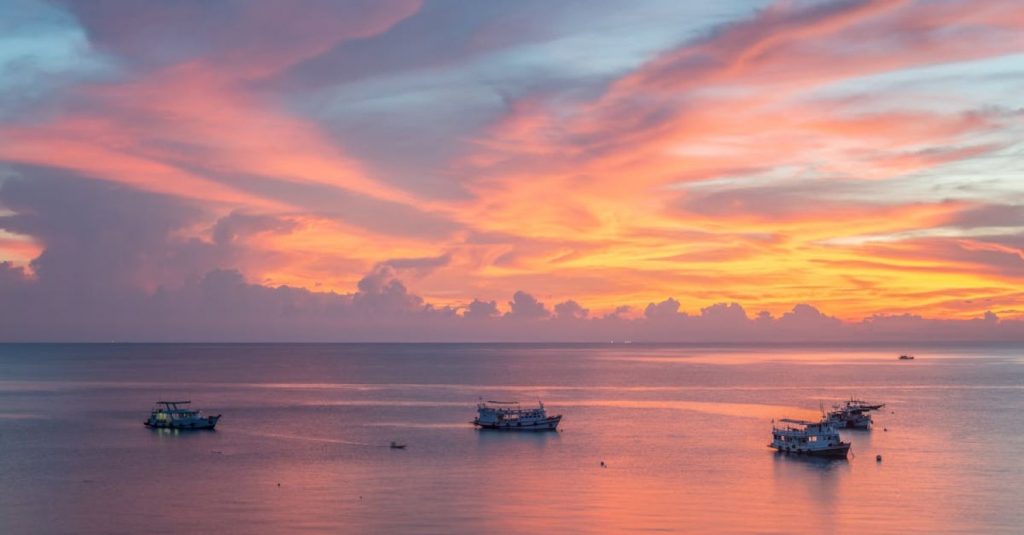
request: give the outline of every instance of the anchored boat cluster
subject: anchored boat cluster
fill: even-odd
[[[885,404],[874,404],[861,400],[852,399],[836,404],[818,421],[782,418],[777,425],[773,420],[772,441],[768,446],[781,452],[840,458],[846,458],[851,444],[841,440],[838,430],[846,428],[859,429],[869,429],[872,423],[870,412],[883,408]],[[476,416],[470,423],[481,429],[516,431],[555,431],[562,418],[560,414],[548,415],[542,401],[536,406],[524,407],[515,401],[492,401],[478,402]],[[199,410],[188,408],[190,401],[158,401],[144,425],[156,429],[213,430],[222,415],[204,416]],[[390,448],[405,449],[405,444],[391,442]]]
[[[773,440],[768,446],[782,452],[803,454],[826,457],[845,458],[850,448],[850,443],[841,441],[838,428],[869,429],[872,423],[870,412],[883,408],[885,404],[874,404],[855,399],[852,399],[833,405],[831,410],[818,421],[787,419],[780,420],[780,424],[773,425]]]

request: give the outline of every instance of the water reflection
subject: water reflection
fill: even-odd
[[[561,431],[537,431],[521,432],[483,429],[476,430],[478,449],[483,452],[496,451],[507,453],[510,447],[515,451],[525,448],[542,449],[551,443],[558,443],[561,439]]]
[[[841,488],[842,482],[850,475],[850,462],[846,459],[829,459],[811,456],[787,454],[777,452],[773,454],[772,473],[775,494],[800,504],[811,512],[802,519],[800,530],[811,529],[817,532],[831,532],[836,530],[835,522],[844,512],[847,507],[857,505],[843,503]],[[795,529],[782,528],[786,531],[794,531]]]
[[[764,420],[780,415],[786,415],[787,417],[813,419],[818,416],[818,411],[811,409],[792,406],[753,403],[717,402],[678,400],[653,400],[613,399],[592,399],[575,401],[566,405],[570,406],[657,409],[665,409],[700,412],[717,415],[760,419]]]
[[[710,366],[697,362],[626,362],[603,350],[485,349],[502,357],[482,358],[477,346],[397,348],[276,346],[194,348],[168,345],[166,358],[136,357],[137,348],[106,349],[89,347],[75,350],[96,352],[88,361],[39,359],[31,346],[24,357],[0,356],[2,410],[0,414],[0,533],[141,533],[157,525],[166,532],[354,532],[365,533],[700,532],[983,533],[1020,531],[1024,440],[1016,423],[1024,412],[1024,367],[1001,359],[931,359],[909,366],[891,366],[889,354],[831,366],[810,365],[841,354],[794,350],[792,359],[731,350],[722,357],[744,365]],[[842,438],[854,444],[847,461],[780,455],[767,448],[773,417],[819,417],[820,402],[862,394],[892,406],[877,414],[873,431],[842,430]],[[565,414],[564,433],[477,432],[469,423],[479,393],[494,397],[543,398],[553,410]],[[140,423],[147,406],[167,388],[204,398],[227,418],[215,432],[148,431]],[[184,371],[178,386],[144,381],[167,361]],[[401,453],[387,448],[392,439],[410,444]]]
[[[831,458],[797,454],[775,451],[773,454],[774,466],[775,470],[779,470],[780,465],[784,466],[784,470],[788,469],[784,463],[790,463],[819,472],[825,472],[835,470],[841,467],[849,468],[849,459],[845,458]]]

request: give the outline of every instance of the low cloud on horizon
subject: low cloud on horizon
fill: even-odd
[[[0,216],[0,228],[35,236],[45,247],[27,268],[0,262],[0,341],[382,341],[715,342],[1024,341],[1024,320],[1001,320],[990,312],[976,319],[929,319],[910,314],[876,315],[849,323],[828,315],[809,304],[798,303],[778,317],[765,312],[751,314],[739,303],[716,303],[694,312],[681,310],[680,302],[671,297],[636,308],[622,305],[597,314],[571,298],[549,303],[524,290],[515,291],[506,302],[474,300],[463,305],[434,305],[409,290],[400,276],[446,265],[446,257],[384,260],[359,280],[353,293],[321,292],[282,285],[273,287],[249,282],[239,268],[252,252],[244,249],[245,236],[266,231],[287,235],[293,228],[287,221],[231,213],[207,229],[208,240],[180,236],[180,231],[201,219],[199,214],[173,197],[134,191],[102,183],[77,181],[65,173],[25,168],[34,180],[8,179],[0,189],[0,202],[15,209],[14,214]],[[141,275],[160,274],[151,280]]]

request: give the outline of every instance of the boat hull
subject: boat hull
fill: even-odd
[[[791,446],[780,446],[772,444],[768,446],[781,453],[799,455],[803,455],[828,458],[847,458],[850,445],[850,443],[840,443],[839,445],[825,448],[810,449]]]
[[[840,409],[829,414],[827,419],[834,427],[841,429],[860,429],[864,430],[869,429],[873,422],[871,416],[864,410],[853,411]]]
[[[871,420],[837,420],[832,422],[836,428],[843,429],[855,429],[866,430],[870,429],[872,422]]]
[[[169,422],[148,420],[144,422],[145,426],[152,429],[198,430],[213,430],[219,420],[220,416],[213,416],[200,419],[192,420],[185,422]]]
[[[528,422],[499,422],[495,423],[483,422],[476,418],[472,423],[480,429],[507,431],[556,431],[562,416],[557,416],[540,420]]]

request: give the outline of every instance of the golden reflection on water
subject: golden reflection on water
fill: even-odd
[[[847,460],[830,460],[776,453],[765,447],[767,432],[759,441],[728,418],[719,424],[742,435],[739,448],[727,447],[730,459],[697,445],[693,454],[679,453],[689,447],[685,441],[669,445],[674,451],[634,442],[631,454],[616,450],[624,445],[609,432],[590,438],[610,455],[567,467],[565,473],[525,469],[510,476],[511,463],[496,460],[484,475],[492,484],[481,486],[493,515],[489,528],[499,532],[526,533],[543,531],[624,533],[637,531],[787,533],[871,532],[876,533],[936,533],[957,524],[956,499],[948,490],[960,484],[970,484],[973,477],[958,469],[964,452],[950,451],[920,461],[911,452],[919,440],[926,444],[944,438],[924,432],[890,442],[868,432],[844,433],[846,440],[853,440],[855,453]],[[510,442],[529,445],[515,457],[523,464],[550,444],[572,447],[563,440],[495,434],[486,438],[481,433],[481,442],[498,452]],[[656,463],[657,469],[649,470],[642,465],[659,455],[674,459],[679,463]],[[945,488],[948,492],[900,492],[912,480],[915,488]],[[936,477],[936,462],[953,468]],[[882,463],[873,460],[876,450],[887,453]],[[639,454],[649,459],[629,457]]]
[[[790,406],[745,403],[711,402],[668,400],[647,401],[639,400],[608,399],[606,400],[586,400],[570,402],[570,406],[609,407],[692,411],[718,415],[745,418],[754,418],[762,420],[784,417],[806,419],[813,419],[820,416],[820,411]]]

